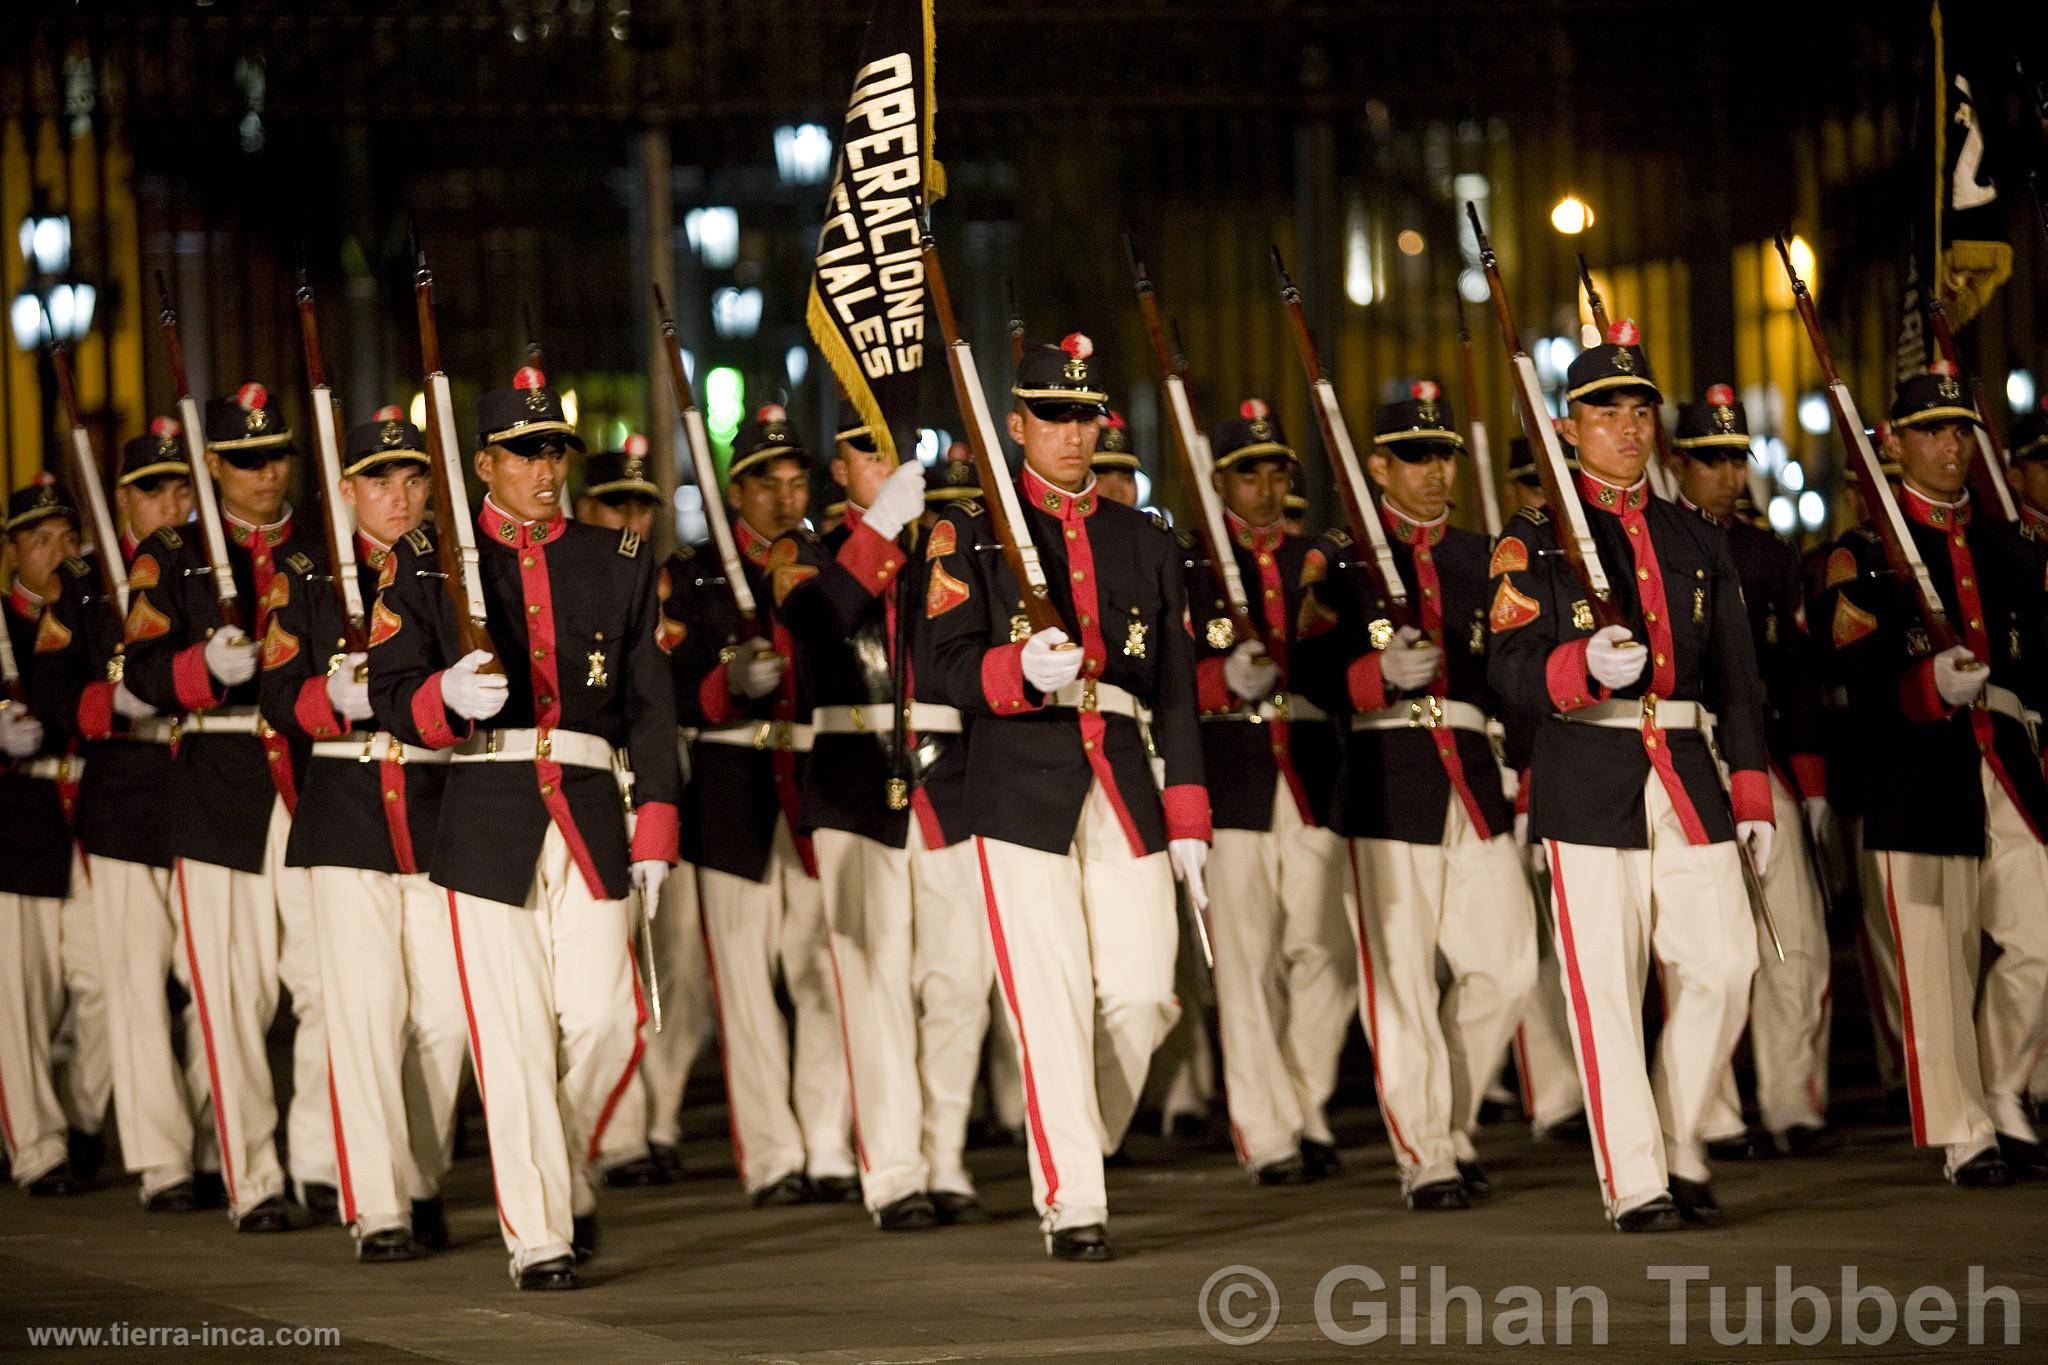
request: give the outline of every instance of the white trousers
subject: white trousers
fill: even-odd
[[[2035,837],[1986,764],[1980,765],[1987,812],[1986,856],[1981,859],[1867,850],[1863,854],[1869,894],[1865,905],[1870,937],[1900,1022],[1915,1142],[1925,1146],[1953,1145],[1965,1156],[1993,1141],[1995,1109],[2011,1128],[2015,1101],[2028,1087],[2042,1041],[2048,979],[2048,850]],[[1997,960],[1980,975],[1981,939],[1987,935],[2001,948]]]
[[[1108,1209],[1102,1158],[1121,1142],[1141,1094],[1152,1054],[1176,1021],[1181,1008],[1172,988],[1177,932],[1172,874],[1166,852],[1135,857],[1108,797],[1097,782],[1090,787],[1070,851],[1057,854],[978,837],[976,842],[998,980],[1019,1046],[1034,1202],[1046,1231],[1106,1222]]]
[[[72,892],[64,901],[60,914],[60,954],[67,1006],[58,1030],[63,1062],[59,1069],[59,1098],[71,1128],[85,1134],[101,1133],[112,1102],[112,1068],[103,955],[89,882],[98,864],[73,845]]]
[[[461,1001],[468,1018],[472,1062],[485,1111],[499,1219],[514,1275],[527,1265],[569,1254],[573,1217],[593,1212],[596,1204],[590,1171],[609,1118],[623,1096],[639,1060],[641,1007],[630,939],[631,903],[593,897],[559,830],[551,824],[543,842],[533,887],[522,906],[444,890]]]
[[[83,899],[85,889],[79,857],[73,849],[72,896],[63,899],[0,893],[0,1135],[4,1135],[15,1181],[25,1186],[61,1167],[67,1159],[67,1116],[59,1094],[50,1051],[65,1005],[62,928],[71,917],[70,904]]]
[[[280,984],[291,993],[296,1026],[293,1043],[293,1089],[286,1130],[291,1177],[299,1183],[335,1184],[336,1174],[317,943],[312,921],[310,879],[305,869],[286,867],[284,857],[291,819],[278,799],[269,824],[263,871],[252,873],[180,858],[175,870],[181,924],[213,1103],[222,1170],[234,1219],[284,1190],[284,1174],[274,1147],[277,1111],[265,1036],[277,1008]]]
[[[1759,968],[1752,984],[1748,1030],[1755,1067],[1758,1105],[1764,1128],[1777,1135],[1795,1126],[1822,1127],[1826,1114],[1831,955],[1820,888],[1801,831],[1803,814],[1790,790],[1774,774],[1769,778],[1778,840],[1761,880],[1786,958],[1780,963],[1760,920],[1756,921]],[[1745,1128],[1733,1067],[1724,1073],[1702,1127],[1708,1139],[1740,1136]]]
[[[196,1007],[188,1003],[178,1024],[187,1047],[182,1073],[176,1058],[165,981],[175,976],[189,998],[192,994],[186,955],[181,951],[172,870],[103,857],[91,858],[91,895],[105,987],[113,1098],[126,1170],[141,1175],[141,1193],[145,1197],[190,1178],[196,1154],[205,1165],[216,1165],[204,1039],[199,1029]]]
[[[1574,1057],[1555,936],[1539,925],[1537,974],[1511,1041],[1524,1111],[1530,1116],[1532,1132],[1540,1136],[1558,1124],[1584,1113],[1584,1098]],[[1549,894],[1547,884],[1543,889],[1546,908]]]
[[[785,821],[778,819],[766,877],[758,883],[708,868],[698,868],[703,927],[722,1052],[735,1164],[750,1194],[798,1172],[814,1178],[855,1176],[856,1166],[850,1141],[851,1103],[819,883],[805,871]],[[778,971],[795,1009],[794,1072],[789,1027],[773,989]]]
[[[411,1228],[411,1202],[433,1198],[451,1161],[456,1098],[467,1037],[445,892],[420,873],[401,875],[350,868],[310,868],[326,1016],[331,1095],[344,1219],[358,1238],[391,1228]]]
[[[1357,978],[1346,919],[1343,839],[1327,829],[1304,823],[1284,781],[1277,780],[1272,827],[1266,831],[1217,828],[1206,870],[1225,1096],[1239,1158],[1254,1170],[1295,1155],[1303,1138],[1332,1143],[1324,1111],[1336,1083],[1338,1062],[1355,1005]]]
[[[1351,839],[1352,923],[1360,967],[1359,1011],[1371,1045],[1380,1107],[1405,1190],[1457,1177],[1457,1161],[1475,1156],[1470,1137],[1486,1087],[1533,986],[1536,966],[1535,912],[1512,834],[1480,838],[1457,795],[1450,794],[1441,843],[1428,844],[1376,839]],[[1448,988],[1438,991],[1438,959],[1447,967]]]
[[[1691,845],[1654,770],[1643,787],[1650,847],[1623,849],[1545,841],[1552,868],[1552,903],[1555,933],[1604,1201],[1610,1218],[1665,1194],[1672,1175],[1701,1182],[1710,1177],[1700,1134],[1707,1106],[1741,1030],[1756,962],[1756,939],[1734,842]],[[1641,1015],[1645,984],[1653,959],[1660,969],[1666,1016],[1653,1068],[1647,1064]]]
[[[680,1145],[680,1111],[688,1078],[700,1052],[713,1036],[716,1022],[702,924],[696,869],[685,863],[664,880],[659,912],[651,930],[663,1008],[663,1028],[659,1034],[645,1029],[645,1049],[638,1075],[647,1115],[647,1139],[670,1148]]]
[[[910,1194],[935,1189],[971,1196],[975,1189],[964,1162],[965,1133],[993,976],[976,856],[971,841],[931,850],[913,819],[905,848],[894,848],[841,830],[819,829],[814,838],[850,1084],[864,1202],[874,1212]]]

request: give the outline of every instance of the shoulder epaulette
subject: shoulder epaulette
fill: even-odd
[[[642,536],[636,531],[628,528],[621,530],[617,547],[617,552],[620,556],[628,558],[637,558],[642,546]]]
[[[1192,532],[1184,528],[1174,528],[1171,532],[1177,544],[1183,549],[1193,549],[1196,545],[1196,538]]]
[[[415,528],[404,536],[405,543],[416,553],[423,555],[429,553],[432,548],[431,539],[424,528]]]
[[[822,543],[822,537],[815,529],[808,524],[800,524],[794,531],[805,543],[815,545]]]
[[[1157,529],[1164,531],[1172,529],[1164,514],[1156,509],[1150,509],[1147,513],[1148,518]]]
[[[1850,528],[1847,535],[1860,537],[1872,545],[1881,545],[1881,539],[1873,527],[1866,523],[1860,523]]]
[[[679,544],[674,551],[672,557],[678,561],[686,561],[692,559],[696,553],[695,547],[689,544]]]
[[[985,509],[978,501],[970,499],[963,499],[953,505],[969,518],[983,516]]]
[[[88,576],[92,571],[89,563],[79,555],[67,556],[62,565],[63,569],[73,578],[83,578]]]
[[[1514,520],[1527,520],[1530,524],[1539,526],[1547,525],[1549,519],[1546,510],[1533,506],[1525,506],[1518,510],[1515,516]]]
[[[1324,533],[1331,544],[1339,548],[1349,547],[1353,542],[1347,531],[1333,528]]]
[[[285,565],[291,572],[301,575],[310,575],[314,570],[315,566],[312,560],[302,552],[295,551],[285,556]]]
[[[182,548],[182,540],[176,530],[167,526],[159,529],[155,534],[162,542],[165,548],[174,550]]]

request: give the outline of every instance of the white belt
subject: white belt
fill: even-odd
[[[1255,723],[1278,721],[1311,722],[1327,721],[1330,716],[1302,695],[1282,692],[1255,705],[1238,711],[1206,713],[1200,717],[1203,722],[1220,722],[1241,721]]]
[[[1081,711],[1120,715],[1136,719],[1144,708],[1135,696],[1119,686],[1100,682],[1092,678],[1080,678],[1047,695],[1044,705],[1049,708],[1069,708]]]
[[[452,761],[457,763],[550,761],[560,765],[610,769],[616,766],[617,756],[613,746],[598,736],[567,730],[526,729],[489,729],[472,736],[453,751]]]
[[[404,744],[389,732],[377,731],[364,734],[361,738],[319,740],[313,744],[311,752],[313,757],[347,760],[365,764],[382,761],[401,763],[442,764],[452,760],[452,752]]]
[[[1640,730],[1647,724],[1666,730],[1712,730],[1714,723],[1713,713],[1699,703],[1659,699],[1652,695],[1637,699],[1611,700],[1560,716],[1568,723],[1594,725],[1609,728]]]
[[[254,707],[238,707],[215,711],[191,712],[172,720],[171,741],[175,742],[181,734],[261,735],[269,733],[269,728]]]
[[[1350,719],[1353,732],[1414,728],[1433,729],[1456,729],[1485,734],[1489,718],[1482,709],[1469,703],[1430,695],[1416,698],[1374,711],[1355,715]]]
[[[828,706],[815,708],[810,725],[814,734],[889,734],[895,727],[896,709],[892,703],[871,703],[863,705]],[[909,729],[923,733],[959,733],[962,728],[960,713],[953,707],[914,701],[909,706]]]
[[[66,755],[35,759],[15,770],[27,778],[65,783],[74,783],[80,780],[86,763],[82,757]]]
[[[765,720],[738,725],[686,732],[691,741],[767,751],[807,753],[811,750],[814,731],[810,724],[775,720]]]
[[[178,737],[179,723],[175,717],[147,717],[135,721],[128,737],[145,743],[169,744],[175,742]]]

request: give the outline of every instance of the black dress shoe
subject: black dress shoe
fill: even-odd
[[[1781,1154],[1794,1157],[1807,1157],[1824,1155],[1835,1146],[1834,1135],[1825,1127],[1803,1124],[1797,1124],[1774,1136],[1775,1145]]]
[[[61,1164],[49,1172],[27,1184],[26,1191],[33,1198],[59,1198],[76,1196],[85,1193],[85,1185],[75,1178],[65,1164]]]
[[[856,1203],[860,1201],[861,1191],[859,1180],[854,1176],[823,1176],[811,1182],[811,1202],[823,1204]]]
[[[1162,1136],[1170,1141],[1192,1145],[1204,1145],[1216,1139],[1215,1125],[1207,1115],[1193,1112],[1184,1112],[1176,1114],[1165,1120],[1162,1126]]]
[[[145,1213],[185,1213],[194,1211],[199,1207],[193,1181],[186,1179],[147,1195],[143,1201]]]
[[[522,1291],[559,1291],[574,1290],[581,1287],[574,1266],[574,1259],[570,1256],[560,1256],[527,1266],[518,1273],[516,1281],[517,1288]]]
[[[282,1195],[272,1195],[236,1219],[236,1231],[243,1233],[273,1233],[293,1230],[293,1222],[286,1202]]]
[[[1585,1114],[1580,1111],[1545,1127],[1537,1136],[1546,1141],[1583,1144],[1590,1140],[1590,1128]]]
[[[1469,1198],[1485,1198],[1493,1192],[1490,1181],[1480,1166],[1474,1161],[1459,1160],[1456,1164],[1460,1180]]]
[[[2014,1177],[2018,1179],[2032,1179],[2048,1175],[2048,1154],[2038,1142],[1997,1133],[1997,1141],[2000,1154]]]
[[[658,1143],[650,1143],[650,1155],[661,1167],[665,1177],[662,1183],[671,1183],[684,1177],[685,1167],[679,1148],[670,1144]]]
[[[1470,1205],[1462,1180],[1453,1178],[1425,1183],[1405,1192],[1404,1201],[1411,1211],[1452,1211],[1469,1209]]]
[[[1714,1195],[1710,1182],[1698,1181],[1672,1176],[1669,1183],[1671,1197],[1683,1221],[1699,1226],[1718,1226],[1723,1220],[1722,1212]]]
[[[1299,1145],[1301,1159],[1311,1180],[1320,1180],[1338,1173],[1341,1168],[1341,1161],[1337,1150],[1334,1145],[1311,1139],[1303,1138]]]
[[[214,1209],[226,1207],[227,1199],[224,1180],[219,1172],[196,1171],[192,1179],[194,1196],[198,1209]]]
[[[1706,1140],[1704,1146],[1708,1155],[1715,1161],[1728,1162],[1758,1160],[1777,1155],[1775,1145],[1762,1133],[1747,1129],[1741,1133],[1726,1137]]]
[[[1308,1184],[1313,1179],[1303,1158],[1297,1154],[1281,1158],[1258,1168],[1256,1172],[1256,1182],[1262,1186],[1295,1186]]]
[[[668,1184],[671,1178],[666,1170],[651,1152],[606,1170],[603,1176],[603,1184],[613,1188],[642,1188]]]
[[[299,1202],[311,1216],[311,1224],[316,1225],[334,1224],[341,1222],[339,1194],[334,1186],[320,1182],[298,1182]]]
[[[367,1264],[418,1260],[420,1250],[412,1233],[404,1228],[387,1228],[361,1238],[356,1249],[358,1263]]]
[[[82,1183],[91,1183],[101,1168],[107,1147],[102,1133],[87,1133],[74,1129],[69,1131],[67,1141],[69,1163],[73,1176]]]
[[[438,1196],[430,1199],[411,1201],[412,1236],[416,1244],[425,1250],[440,1251],[447,1249],[450,1242],[443,1201]]]
[[[1114,1253],[1109,1243],[1105,1225],[1091,1224],[1071,1228],[1055,1230],[1047,1235],[1047,1247],[1050,1258],[1068,1261],[1103,1262],[1114,1259]]]
[[[2013,1174],[1996,1146],[1983,1148],[1947,1175],[1949,1182],[1959,1187],[1972,1188],[2003,1188],[2014,1184]]]
[[[1623,1233],[1660,1233],[1680,1231],[1685,1220],[1672,1200],[1666,1196],[1657,1198],[1618,1215],[1614,1221],[1615,1231]]]
[[[939,1218],[933,1200],[923,1192],[913,1192],[886,1205],[875,1213],[876,1226],[881,1232],[931,1229],[939,1225]]]
[[[976,1197],[943,1190],[933,1190],[930,1196],[939,1224],[945,1226],[986,1223],[989,1219],[986,1211]]]
[[[808,1182],[801,1172],[793,1172],[784,1175],[755,1191],[751,1197],[752,1206],[758,1208],[788,1206],[809,1202],[810,1192]]]
[[[599,1244],[599,1228],[595,1213],[573,1217],[571,1243],[574,1261],[578,1264],[586,1263],[596,1254]]]

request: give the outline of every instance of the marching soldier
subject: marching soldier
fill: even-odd
[[[479,398],[476,473],[488,491],[476,518],[480,576],[499,673],[489,670],[492,652],[461,649],[455,611],[433,555],[406,539],[370,624],[370,703],[404,744],[455,751],[427,864],[446,897],[456,971],[491,1140],[494,1187],[513,1280],[522,1290],[576,1289],[575,1263],[598,1249],[592,1170],[608,1123],[639,1061],[642,1008],[632,952],[633,915],[653,912],[678,845],[673,699],[657,643],[656,564],[639,535],[579,525],[562,516],[569,447],[582,445],[541,372],[527,366],[509,387]]]
[[[1251,398],[1213,433],[1215,485],[1224,502],[1226,530],[1264,640],[1235,640],[1209,565],[1191,565],[1186,583],[1198,652],[1197,675],[1205,772],[1209,773],[1214,841],[1206,876],[1214,905],[1210,914],[1226,1100],[1240,1159],[1262,1185],[1292,1185],[1323,1177],[1338,1169],[1335,1141],[1325,1116],[1357,989],[1344,913],[1343,843],[1329,826],[1339,755],[1337,734],[1325,711],[1300,694],[1307,688],[1295,634],[1311,544],[1282,527],[1283,504],[1298,458],[1263,401]]]
[[[2008,475],[2018,496],[2021,533],[2037,541],[2048,540],[2048,399],[2041,406],[2016,421],[2011,429]]]
[[[660,487],[650,477],[647,437],[636,433],[628,436],[619,450],[590,453],[584,461],[584,489],[576,504],[576,520],[610,529],[631,530],[644,540],[651,539],[661,503]]]
[[[812,701],[813,754],[805,770],[800,828],[814,844],[847,1056],[864,1200],[879,1229],[890,1232],[985,1219],[963,1157],[967,1116],[988,1016],[992,976],[973,844],[966,836],[966,746],[958,710],[921,700],[913,637],[932,562],[921,534],[925,503],[925,468],[914,459],[890,468],[856,412],[842,409],[831,476],[847,493],[845,525],[822,538],[800,528],[783,534],[769,553],[775,608],[791,637],[800,692]],[[898,721],[905,721],[902,772],[892,766]]]
[[[1489,612],[1489,679],[1509,707],[1544,712],[1533,739],[1529,828],[1551,861],[1553,922],[1606,1211],[1619,1232],[1657,1231],[1720,1218],[1701,1139],[1702,1119],[1742,1025],[1757,954],[1739,858],[1769,868],[1772,832],[1762,700],[1739,583],[1723,537],[1700,518],[1651,495],[1644,474],[1661,399],[1632,322],[1621,321],[1568,368],[1565,436],[1578,450],[1574,486],[1622,623],[1597,628],[1587,593],[1561,553],[1563,509],[1520,511],[1499,539],[1489,566],[1496,587]],[[1666,1019],[1654,1068],[1644,1057],[1640,1014],[1652,957],[1660,967]],[[1732,773],[1724,790],[1704,729],[1708,713],[1717,718],[1720,751]]]
[[[1140,506],[1138,475],[1142,467],[1139,458],[1130,446],[1125,420],[1121,414],[1113,410],[1102,420],[1097,446],[1090,467],[1096,481],[1098,490],[1105,498],[1133,508]]]
[[[1487,544],[1484,536],[1448,525],[1450,499],[1463,440],[1437,384],[1425,380],[1379,411],[1367,472],[1383,494],[1378,513],[1418,624],[1396,632],[1355,547],[1336,537],[1304,566],[1315,595],[1302,607],[1304,654],[1328,707],[1350,719],[1336,830],[1348,840],[1362,1019],[1372,1046],[1382,1116],[1397,1159],[1405,1204],[1416,1211],[1458,1210],[1491,1191],[1471,1140],[1488,1079],[1511,1035],[1535,975],[1535,914],[1487,726],[1500,709],[1486,676]],[[1447,965],[1448,989],[1438,994],[1438,957]]]
[[[270,614],[263,645],[262,708],[274,730],[311,743],[311,759],[285,854],[288,866],[309,868],[325,1013],[343,1217],[362,1263],[401,1261],[448,1243],[438,1186],[450,1163],[465,1034],[446,900],[427,876],[449,753],[402,742],[371,706],[365,654],[346,652],[343,608],[334,578],[321,574],[287,582]],[[363,603],[370,605],[396,572],[395,548],[403,538],[417,556],[430,553],[428,533],[420,528],[430,484],[424,438],[396,406],[349,430],[338,495],[354,512],[356,571]]]
[[[810,495],[811,456],[800,444],[782,408],[768,404],[735,437],[726,493],[742,566],[768,638],[748,637],[715,555],[703,547],[681,549],[668,561],[662,633],[671,655],[677,716],[693,728],[683,809],[684,855],[696,868],[739,1177],[755,1206],[851,1202],[861,1197],[849,1133],[851,1099],[814,850],[802,828],[801,798],[810,743],[809,700],[789,662],[793,648],[788,628],[774,612],[769,556],[777,537],[801,525]],[[794,1057],[773,984],[778,969],[796,1011]]]
[[[2044,990],[2048,990],[2048,794],[2026,716],[2041,705],[2048,634],[2042,590],[2048,555],[2010,526],[1975,516],[1965,488],[1976,414],[1952,370],[1941,365],[1903,381],[1894,396],[1886,450],[1900,466],[1898,505],[1959,643],[1936,652],[1911,585],[1889,572],[1878,537],[1866,526],[1848,531],[1827,559],[1825,578],[1830,640],[1862,742],[1895,763],[1900,780],[1867,783],[1860,828],[1872,941],[1892,956],[1903,1031],[1914,1141],[1944,1148],[1944,1173],[1958,1186],[1999,1186],[2048,1169],[2022,1103],[2042,1035]],[[2000,952],[1979,980],[1979,936],[1989,936]]]
[[[293,1227],[274,1141],[277,1115],[265,1037],[283,985],[291,995],[296,1024],[287,1142],[298,1198],[318,1221],[339,1212],[318,965],[307,873],[284,862],[305,748],[262,722],[258,714],[257,647],[240,627],[223,627],[200,529],[165,525],[142,543],[130,567],[126,681],[136,696],[163,716],[177,718],[171,831],[178,911],[201,1031],[231,1217],[241,1232],[274,1232]],[[267,632],[271,612],[303,581],[322,572],[325,550],[299,526],[287,499],[293,433],[261,384],[246,383],[233,399],[209,401],[206,416],[207,465],[218,492],[228,563],[258,639]]]
[[[1822,846],[1827,787],[1820,734],[1818,689],[1808,631],[1799,554],[1787,542],[1736,515],[1736,502],[1746,487],[1750,452],[1746,413],[1729,385],[1714,385],[1700,403],[1680,405],[1673,453],[1680,505],[1723,529],[1739,580],[1763,684],[1774,824],[1790,838],[1805,823],[1815,850]],[[1786,957],[1780,963],[1766,935],[1759,938],[1759,971],[1753,984],[1749,1032],[1755,1063],[1759,1109],[1772,1146],[1791,1155],[1813,1152],[1825,1129],[1830,951],[1816,870],[1795,844],[1773,860],[1762,881]],[[1706,1146],[1716,1160],[1760,1154],[1744,1124],[1732,1066],[1724,1070],[1717,1096],[1705,1122]]]
[[[61,594],[46,606],[52,620],[38,640],[36,712],[64,725],[83,744],[76,826],[81,851],[89,861],[94,927],[106,988],[106,1012],[113,1099],[125,1167],[140,1178],[140,1199],[149,1212],[186,1212],[218,1201],[219,1151],[211,1133],[205,1047],[196,1017],[186,956],[178,950],[178,913],[172,891],[172,840],[164,813],[173,803],[170,725],[126,685],[119,604],[105,596],[98,572],[81,559],[66,562]],[[178,422],[159,417],[148,432],[125,443],[114,494],[122,532],[117,549],[122,577],[140,545],[163,526],[184,526],[193,510],[189,470]],[[185,1046],[182,1071],[173,1050],[173,1022],[164,983],[175,976],[188,1002],[177,1024]]]
[[[1303,493],[1291,488],[1285,498],[1283,517],[1288,534],[1298,536],[1307,536],[1307,521],[1309,509],[1308,499]]]
[[[1019,534],[1034,542],[1056,606],[1080,637],[1070,643],[1063,629],[1030,633],[1017,585],[978,506],[958,504],[933,529],[926,605],[937,694],[971,716],[967,795],[999,980],[1023,1058],[1033,1192],[1050,1256],[1072,1260],[1110,1260],[1103,1158],[1119,1144],[1141,1092],[1151,1055],[1180,1012],[1171,987],[1177,935],[1173,878],[1178,872],[1200,911],[1210,818],[1202,774],[1193,663],[1178,548],[1151,520],[1100,496],[1089,469],[1105,410],[1088,338],[1073,333],[1059,346],[1028,346],[1018,365],[1007,429],[1024,451]],[[1147,705],[1166,780],[1156,786],[1135,714]]]

